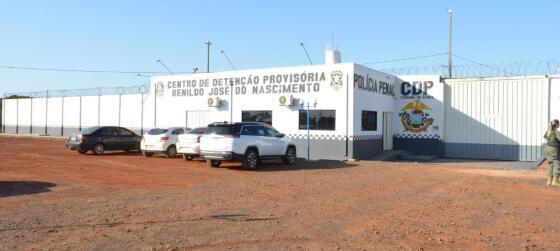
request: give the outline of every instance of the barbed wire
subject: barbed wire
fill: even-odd
[[[447,55],[447,53],[438,53],[434,54],[426,55],[421,56],[411,57],[395,59],[384,60],[380,61],[375,61],[371,62],[361,63],[359,64],[366,65],[378,64],[387,63],[414,60],[428,58],[440,56],[445,55]]]
[[[66,72],[90,73],[97,73],[120,74],[168,74],[168,71],[132,71],[110,70],[98,70],[88,69],[66,68],[59,68],[37,67],[22,66],[4,65],[0,65],[0,69],[19,70],[45,71]],[[191,72],[175,72],[178,73],[187,74]]]
[[[453,65],[453,78],[493,77],[506,77],[536,75],[543,75],[560,74],[560,62],[553,60],[535,62],[511,62],[487,64],[480,63],[464,57],[455,55],[454,57],[465,61],[472,64],[457,64]],[[51,90],[47,90],[28,92],[5,93],[3,98],[30,98],[63,97],[92,96],[98,96],[126,94],[149,94],[150,82],[144,84],[131,86],[119,87],[103,87],[79,89]],[[402,67],[382,69],[380,71],[394,75],[438,75],[447,78],[448,74],[447,65],[441,64],[436,65],[412,67]]]
[[[76,89],[54,90],[47,90],[27,92],[7,93],[3,94],[6,99],[12,98],[40,98],[63,97],[92,96],[120,95],[131,94],[144,94],[149,93],[150,84],[149,82],[144,84],[131,86],[121,87],[100,87],[94,88]]]
[[[510,62],[486,64],[478,63],[478,62],[462,57],[463,59],[472,64],[454,64],[452,67],[453,78],[493,77],[508,77],[534,75],[543,75],[560,74],[560,62],[553,60],[534,62]],[[382,69],[380,71],[395,75],[438,75],[448,78],[448,72],[447,65],[440,64],[438,65],[411,67],[402,67]]]

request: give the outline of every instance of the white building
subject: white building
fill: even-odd
[[[310,154],[312,159],[368,159],[388,149],[403,149],[411,152],[451,157],[538,161],[542,156],[542,135],[546,129],[547,121],[560,115],[553,107],[560,107],[560,81],[554,76],[532,76],[511,78],[457,79],[441,79],[438,75],[420,76],[394,76],[353,63],[339,63],[335,58],[331,64],[278,68],[163,76],[153,77],[149,93],[122,95],[98,95],[74,97],[52,97],[17,99],[3,99],[3,127],[5,133],[23,133],[67,135],[85,127],[100,125],[119,125],[142,131],[154,127],[184,126],[193,128],[217,121],[261,121],[269,123],[295,141],[299,156],[307,156],[307,105],[310,113]]]

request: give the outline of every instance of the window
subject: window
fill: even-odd
[[[119,134],[122,136],[134,136],[134,133],[128,130],[129,129],[122,128],[118,128]]]
[[[241,134],[244,135],[251,136],[255,136],[257,135],[256,128],[253,126],[244,126],[243,125]]]
[[[255,126],[257,131],[257,135],[260,136],[268,136],[267,133],[266,128],[262,126]]]
[[[276,137],[279,133],[278,131],[273,128],[269,127],[266,128],[267,134],[267,136],[272,137]]]
[[[204,127],[200,127],[202,128],[196,128],[189,131],[188,134],[203,134],[206,128]]]
[[[367,111],[363,110],[362,113],[361,124],[362,122],[362,131],[377,131],[377,112],[375,111]]]
[[[110,127],[106,127],[97,131],[98,134],[102,136],[114,136],[118,135],[118,130],[117,132],[116,128]]]
[[[268,136],[266,128],[262,126],[256,126],[253,125],[249,126],[243,126],[241,135],[254,136]]]
[[[147,132],[150,135],[158,135],[163,134],[167,132],[167,129],[155,128],[151,129]]]
[[[309,120],[310,130],[335,130],[336,112],[335,110],[309,110]],[[299,129],[307,129],[307,110],[299,110]]]
[[[258,111],[242,111],[242,122],[262,122],[267,124],[272,125],[272,111],[270,110],[262,110]]]
[[[184,133],[184,129],[175,129],[172,133],[172,135],[179,135]]]
[[[235,131],[235,126],[231,124],[218,124],[216,125],[209,125],[205,131],[204,134],[208,134],[227,135],[233,135],[236,130]]]
[[[84,129],[79,133],[85,135],[94,133],[98,128],[99,130],[99,127],[92,127]]]

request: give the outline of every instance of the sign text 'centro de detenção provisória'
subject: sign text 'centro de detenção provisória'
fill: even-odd
[[[199,78],[162,81],[157,81],[155,85],[156,95],[161,97],[166,93],[173,97],[219,96],[222,95],[230,95],[230,88],[233,83],[234,95],[242,95],[251,94],[255,95],[268,94],[280,94],[315,93],[320,91],[323,86],[327,85],[334,90],[340,90],[344,83],[342,71],[331,71],[330,73],[322,72],[310,72],[282,74],[237,76],[233,77]],[[391,96],[394,96],[394,85],[390,83],[372,78],[372,77],[354,74],[354,88],[359,90]]]

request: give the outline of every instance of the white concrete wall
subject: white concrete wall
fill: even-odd
[[[424,138],[436,138],[443,139],[444,135],[444,84],[437,75],[410,75],[408,76],[398,76],[402,81],[397,86],[395,91],[398,97],[397,104],[394,115],[393,126],[393,133],[398,137],[411,138],[409,137]],[[421,109],[427,119],[431,121],[431,126],[416,128],[411,128],[407,122],[402,120],[404,114],[409,114],[413,111],[404,108],[411,103],[414,104],[418,100],[420,105],[425,105],[430,109]]]
[[[64,100],[64,114],[63,123],[64,127],[73,128],[79,128],[80,124],[80,97],[65,97]]]
[[[5,99],[3,108],[5,111],[3,121],[4,119],[4,124],[7,126],[16,126],[17,124],[17,118],[18,116],[17,111],[18,101],[15,99]]]
[[[317,107],[311,109],[321,109],[336,110],[336,131],[311,131],[311,135],[335,135],[344,136],[346,132],[346,93],[347,80],[352,81],[353,64],[338,64],[334,65],[322,65],[243,71],[213,73],[209,74],[202,73],[191,75],[180,75],[156,77],[152,78],[152,86],[149,101],[146,110],[153,109],[153,103],[154,97],[157,99],[157,127],[180,126],[185,126],[185,111],[210,111],[211,121],[230,121],[230,107],[229,78],[246,78],[259,79],[257,84],[245,84],[237,83],[234,88],[233,105],[233,122],[241,121],[242,110],[272,110],[273,126],[283,133],[290,134],[305,134],[307,130],[299,130],[299,111],[301,103],[317,103]],[[277,86],[297,85],[302,83],[318,86],[318,90],[313,89],[295,93],[254,93],[253,88],[270,88]],[[323,79],[309,81],[306,76],[306,81],[295,81],[293,76],[297,74],[318,74],[316,76],[323,76]],[[291,96],[296,99],[296,106],[290,107],[281,106],[278,101],[281,96]],[[333,72],[342,72],[342,86],[331,85]],[[173,91],[182,91],[183,90],[192,92],[196,90],[204,94],[192,96],[173,96]],[[209,107],[207,102],[210,97],[219,97],[222,101],[222,106],[218,108],[214,107]],[[293,79],[282,79],[280,84],[270,81],[272,77],[280,76],[283,78],[291,74]],[[195,82],[194,86],[180,87],[174,86],[178,81],[182,83]],[[159,96],[155,96],[155,91],[157,85],[163,88]],[[153,118],[152,114],[147,110],[147,118]],[[223,93],[214,94],[215,90],[222,90]],[[352,92],[349,88],[349,98],[353,97]],[[349,110],[353,101],[349,100]]]
[[[32,118],[31,116],[31,112],[32,104],[31,99],[19,99],[18,104],[18,109],[20,113],[18,117],[18,125],[21,125],[26,129],[22,130],[20,128],[20,133],[28,133],[30,132],[29,125],[31,125]]]
[[[63,98],[59,97],[54,97],[56,98],[49,98],[48,101],[47,127],[60,127],[62,124],[62,104]]]
[[[383,131],[383,112],[396,112],[396,95],[398,84],[400,80],[394,76],[384,73],[359,65],[355,65],[354,79],[353,114],[350,119],[354,122],[354,130],[352,135],[382,135]],[[373,111],[377,111],[377,131],[362,131],[361,124],[361,114],[363,110]],[[385,89],[383,88],[387,84],[393,89]],[[360,78],[363,78],[363,84],[360,83]]]
[[[36,131],[32,132],[35,134],[43,134],[44,132],[44,128],[46,125],[46,99],[44,98],[34,98],[32,102],[33,102],[33,107],[32,111],[33,119],[33,127],[38,129],[41,128],[41,130],[36,132]]]
[[[82,118],[82,128],[84,128],[94,126],[98,126],[98,97],[96,96],[85,96],[83,97],[82,98],[82,110],[81,114]]]
[[[119,95],[108,95],[106,96],[100,96],[100,125],[111,126],[119,126],[119,118],[120,114],[119,113],[120,109],[119,104]]]
[[[560,119],[560,75],[556,75],[558,76],[553,76],[550,80],[551,91],[550,92],[550,119]]]
[[[121,104],[120,125],[124,127],[133,128],[139,130],[143,126],[145,127],[146,125],[142,125],[142,120],[141,122],[142,115],[143,97],[147,97],[149,95],[139,94],[135,94],[131,95],[121,95]]]

